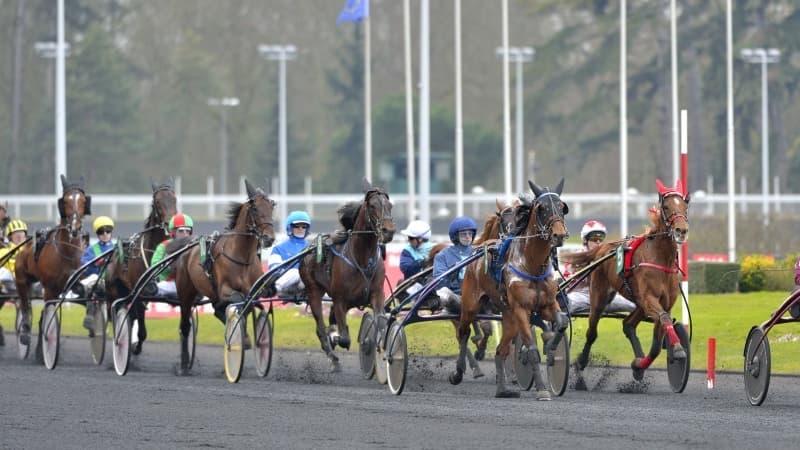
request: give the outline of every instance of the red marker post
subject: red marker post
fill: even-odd
[[[715,338],[711,337],[708,340],[708,348],[707,371],[707,386],[709,390],[714,388],[715,384],[715,364],[716,342]]]

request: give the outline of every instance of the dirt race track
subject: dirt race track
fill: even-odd
[[[51,372],[32,358],[23,362],[16,357],[15,336],[6,332],[7,347],[0,347],[0,448],[8,448],[362,448],[612,448],[616,449],[723,448],[798,448],[797,428],[800,423],[800,378],[773,376],[768,398],[762,407],[749,406],[743,392],[742,374],[719,375],[716,389],[708,391],[704,373],[692,373],[685,394],[672,394],[664,371],[649,371],[643,385],[630,385],[630,370],[596,366],[588,376],[590,391],[568,391],[550,402],[537,402],[529,391],[519,399],[494,399],[494,363],[483,361],[484,379],[467,379],[459,386],[451,386],[446,379],[455,361],[411,356],[406,391],[400,396],[393,396],[386,387],[361,377],[354,352],[343,354],[343,373],[331,374],[322,352],[277,350],[269,377],[258,379],[249,360],[239,385],[232,385],[224,378],[221,347],[199,346],[194,376],[176,377],[172,369],[178,357],[178,343],[148,343],[128,374],[121,378],[114,373],[108,344],[104,365],[93,366],[85,338],[65,338],[58,366]]]

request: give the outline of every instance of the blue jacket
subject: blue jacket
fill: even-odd
[[[290,235],[289,239],[273,247],[269,260],[269,264],[270,268],[294,256],[303,250],[307,245],[306,238],[300,238]],[[292,268],[299,268],[299,261],[292,266]]]
[[[442,274],[462,260],[470,256],[473,250],[472,246],[454,245],[443,250],[436,255],[434,259],[434,265],[433,274],[435,278]],[[450,288],[455,294],[461,294],[461,284],[464,277],[466,266],[461,270],[444,280],[441,285]]]
[[[413,248],[409,243],[401,252],[399,266],[401,271],[406,279],[411,277],[421,271],[423,263],[428,257],[433,244],[429,242],[423,242],[418,249]]]
[[[81,265],[85,264],[87,263],[101,254],[113,248],[114,244],[113,240],[112,240],[105,244],[100,241],[97,242],[86,249],[81,259]],[[88,276],[94,274],[99,274],[102,260],[99,265],[95,265],[91,266],[84,272],[84,276]]]

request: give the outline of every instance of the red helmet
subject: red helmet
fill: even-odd
[[[175,230],[181,228],[193,228],[193,220],[188,214],[178,213],[173,216],[170,220],[168,228],[169,234],[174,234]]]

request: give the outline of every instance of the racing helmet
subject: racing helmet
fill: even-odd
[[[594,220],[590,220],[584,224],[580,232],[581,238],[584,243],[589,239],[594,236],[599,236],[605,239],[607,232],[607,228],[602,222]]]
[[[26,223],[23,221],[18,219],[16,220],[11,220],[7,225],[5,229],[5,235],[10,236],[13,232],[20,231],[24,231],[27,233],[28,228]]]
[[[429,224],[423,221],[419,220],[414,220],[409,223],[407,229],[401,230],[401,234],[402,234],[410,238],[417,238],[425,240],[430,240],[431,236],[431,228]]]
[[[292,231],[291,229],[293,224],[301,223],[307,225],[306,232],[306,236],[310,233],[311,223],[310,217],[307,212],[298,210],[297,211],[293,211],[287,216],[286,221],[285,228],[287,235],[292,236]]]
[[[451,241],[455,244],[459,244],[458,232],[464,230],[471,230],[477,235],[477,224],[471,217],[467,216],[459,216],[454,219],[450,224],[448,233]]]
[[[185,228],[183,227],[193,228],[193,220],[188,214],[178,213],[171,218],[169,222],[168,229],[169,233],[174,235],[175,230],[179,228]]]
[[[104,227],[109,227],[114,228],[115,226],[113,221],[110,217],[106,216],[98,216],[93,222],[93,229],[96,235],[100,229]]]

